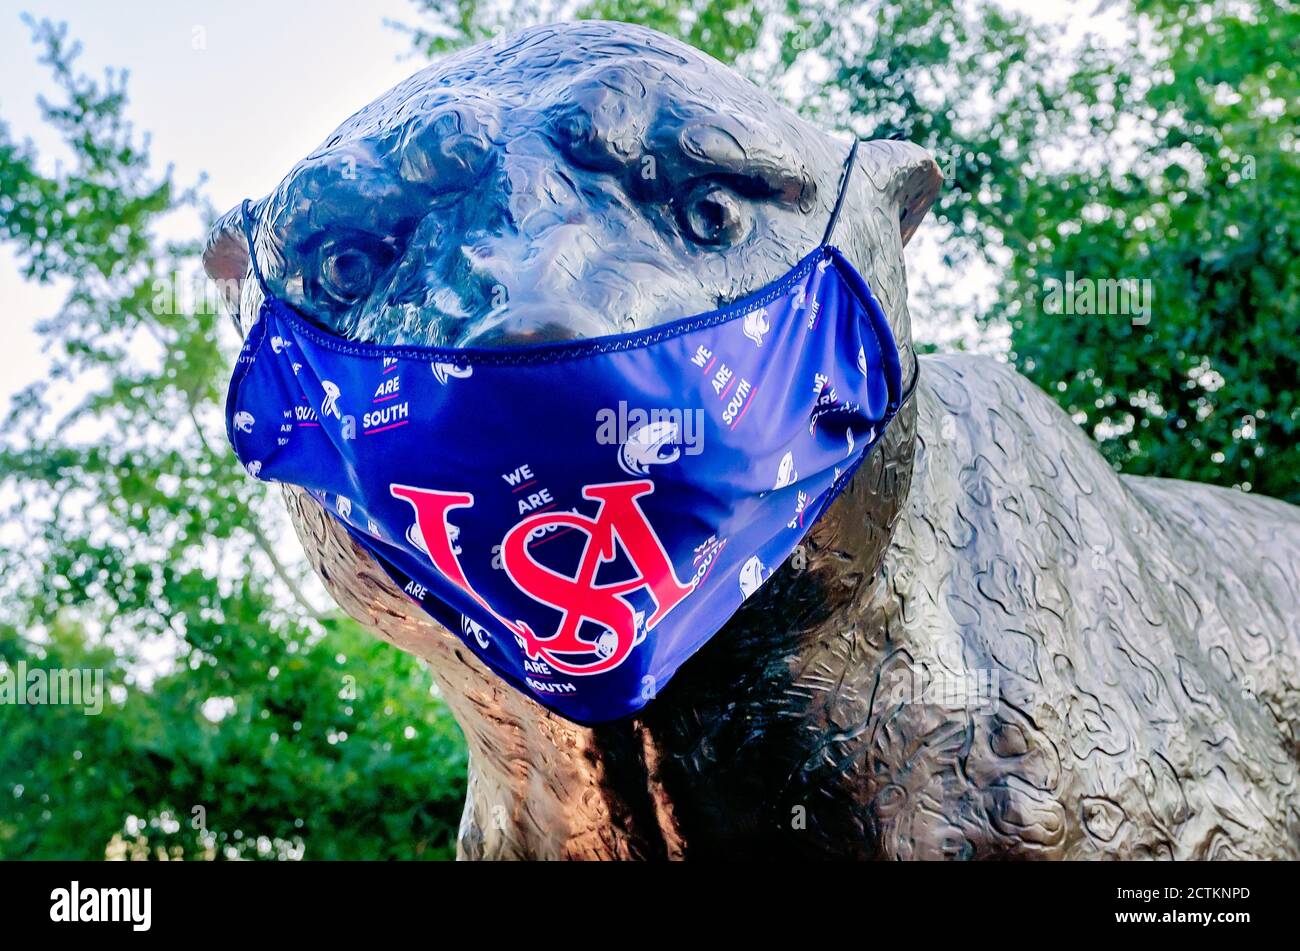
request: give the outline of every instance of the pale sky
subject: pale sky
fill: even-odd
[[[57,140],[40,123],[35,98],[51,90],[20,14],[69,22],[71,35],[84,43],[81,70],[99,76],[105,66],[130,66],[128,113],[138,130],[151,133],[154,160],[174,164],[176,182],[185,186],[207,172],[205,195],[222,211],[247,196],[261,196],[347,116],[424,64],[411,56],[408,36],[385,25],[385,20],[414,21],[415,7],[405,0],[314,0],[310,4],[273,0],[0,0],[0,114],[16,137],[30,137],[44,155],[57,156]],[[31,285],[19,277],[13,255],[0,248],[0,301],[5,341],[0,350],[0,413],[6,412],[9,394],[38,378],[44,367],[33,325],[57,310],[67,289]],[[1007,6],[1055,21],[1093,7],[1056,0],[1005,0]],[[938,256],[922,242],[917,256]]]
[[[35,97],[52,92],[20,13],[69,23],[70,35],[83,41],[82,71],[99,77],[106,66],[129,66],[128,113],[138,130],[151,133],[154,160],[174,164],[176,182],[188,185],[207,172],[206,196],[222,212],[245,197],[265,194],[293,164],[323,140],[342,119],[420,67],[422,60],[408,58],[409,38],[384,24],[385,18],[413,22],[415,8],[406,0],[314,0],[309,4],[270,0],[121,0],[0,0],[0,114],[16,137],[30,137],[42,153],[57,154],[57,138],[41,125]],[[35,286],[20,279],[12,253],[0,248],[0,316],[4,330],[4,346],[0,348],[0,413],[6,411],[9,395],[40,376],[44,365],[33,325],[58,310],[66,288]]]

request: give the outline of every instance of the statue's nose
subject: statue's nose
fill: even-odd
[[[529,299],[516,299],[509,305],[494,312],[474,327],[460,343],[465,347],[514,347],[589,338],[609,333],[608,322],[596,311],[578,300],[549,297],[540,297]]]
[[[603,335],[619,330],[619,321],[610,304],[610,280],[593,265],[608,255],[610,242],[617,242],[617,218],[584,197],[550,143],[534,133],[515,138],[498,156],[495,171],[473,200],[461,204],[456,222],[449,225],[441,213],[431,214],[417,240],[422,250],[416,255],[426,266],[433,261],[443,284],[474,287],[474,294],[463,302],[461,329],[455,336],[457,346],[505,347],[557,342]]]
[[[515,346],[586,338],[611,333],[617,326],[616,315],[610,314],[601,283],[591,278],[592,264],[603,252],[599,224],[581,209],[571,208],[561,215],[556,207],[531,202],[525,216],[474,242],[465,253],[491,307],[475,322],[461,344],[465,346]]]

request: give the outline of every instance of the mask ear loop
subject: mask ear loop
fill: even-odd
[[[835,204],[832,211],[821,243],[823,247],[829,245],[841,211],[847,188],[855,162],[856,155],[860,141],[855,137],[847,158]]]
[[[855,137],[846,161],[838,194],[821,243],[823,247],[829,245],[840,214],[850,178],[853,170],[860,141]],[[916,391],[920,368],[918,355],[913,351],[912,379],[908,388],[900,397],[895,412],[900,411],[913,397]]]
[[[241,208],[241,215],[242,225],[247,244],[249,258],[254,276],[266,299],[271,299],[272,295],[259,266],[255,250],[253,232],[253,224],[250,200],[244,199]]]

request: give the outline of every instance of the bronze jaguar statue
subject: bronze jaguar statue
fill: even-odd
[[[1300,510],[1277,501],[1205,485],[1118,475],[1055,403],[1004,363],[967,354],[913,358],[902,252],[942,184],[926,151],[902,141],[862,144],[836,242],[870,282],[901,344],[907,386],[919,371],[918,390],[852,482],[792,557],[636,718],[592,728],[571,725],[507,686],[408,600],[324,510],[297,489],[285,494],[309,559],[341,606],[381,637],[427,660],[468,741],[471,769],[458,849],[463,858],[853,857],[858,858],[1300,857],[1300,636]],[[539,27],[472,48],[427,67],[350,118],[254,207],[256,254],[274,292],[340,335],[385,343],[498,346],[617,333],[712,309],[776,278],[816,245],[835,194],[848,143],[811,125],[714,60],[661,34],[621,23],[588,22]],[[261,303],[235,209],[216,224],[204,258],[210,276],[238,284],[231,301],[245,329]]]

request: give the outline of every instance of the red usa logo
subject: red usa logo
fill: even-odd
[[[439,491],[394,484],[390,493],[412,505],[418,527],[434,567],[516,635],[529,659],[542,660],[562,673],[581,676],[608,672],[623,663],[637,644],[637,613],[625,596],[648,588],[657,608],[644,622],[644,631],[650,631],[695,588],[680,582],[659,538],[637,500],[653,492],[653,483],[647,480],[584,486],[582,496],[599,504],[595,516],[561,511],[538,513],[523,518],[505,533],[500,547],[505,576],[525,595],[560,612],[561,621],[550,635],[540,637],[525,621],[502,618],[470,585],[459,562],[448,515],[453,509],[473,507],[474,497],[469,493]],[[527,544],[536,532],[554,529],[574,529],[586,537],[573,574],[564,574],[536,561]],[[603,584],[597,580],[601,566],[615,559],[621,550],[635,571],[631,578]],[[595,642],[579,637],[579,631],[587,620],[606,629]]]

